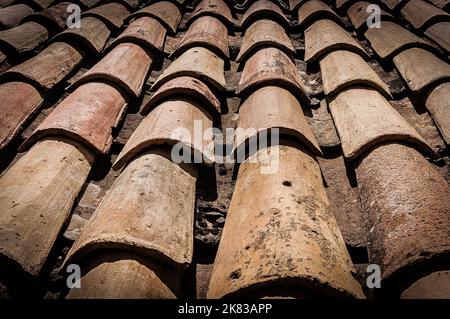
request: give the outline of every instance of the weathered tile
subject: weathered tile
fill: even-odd
[[[449,110],[450,92],[450,83],[446,82],[433,89],[426,99],[425,104],[431,115],[442,136],[448,145],[450,145],[450,114]]]
[[[63,225],[70,213],[73,204],[87,177],[91,167],[89,153],[79,145],[62,140],[44,140],[37,144],[7,171],[0,179],[0,254],[4,257],[17,263],[25,271],[35,276],[39,275],[53,245]]]
[[[403,142],[408,143],[430,155],[434,154],[433,150],[423,138],[389,103],[381,94],[372,89],[354,88],[341,93],[332,101],[329,104],[330,111],[333,117],[336,128],[341,140],[342,147],[345,157],[354,160],[375,146],[383,142],[390,141]]]
[[[3,0],[1,1],[0,2],[0,8],[2,8],[10,5],[14,3],[17,0]]]
[[[323,151],[335,149],[335,148],[340,146],[340,141],[338,136],[334,125],[333,120],[328,110],[327,101],[324,99],[320,101],[319,107],[315,109],[313,107],[311,110],[311,115],[306,118],[308,123],[310,126],[319,145]]]
[[[56,42],[49,45],[49,46],[36,56],[9,70],[1,75],[6,78],[6,77],[20,80],[25,79],[37,87],[43,90],[49,90],[68,76],[81,61],[83,58],[82,52],[78,51],[74,46],[64,42]]]
[[[192,23],[176,49],[171,56],[175,57],[180,55],[188,49],[194,47],[204,47],[208,49],[224,59],[225,60],[229,58],[229,52],[228,31],[225,25],[221,21],[214,17],[208,16],[203,16],[198,18]]]
[[[24,18],[36,12],[29,6],[25,4],[13,4],[15,5],[8,6],[0,9],[0,29],[8,29],[19,25]]]
[[[33,22],[28,22],[20,25],[14,28],[6,30],[0,31],[0,43],[2,47],[17,54],[21,54],[29,52],[35,49],[49,39],[49,33],[47,29],[39,23]]]
[[[155,90],[168,81],[179,76],[189,76],[197,78],[211,85],[218,90],[221,91],[225,90],[226,84],[224,74],[224,60],[219,57],[208,49],[200,47],[195,47],[186,51],[166,68],[153,85],[151,90]]]
[[[292,12],[296,11],[301,4],[305,2],[305,0],[289,0],[289,7],[291,12]]]
[[[99,62],[87,72],[78,79],[72,86],[77,87],[83,83],[90,82],[97,80],[102,80],[117,85],[127,93],[132,98],[136,98],[140,95],[146,80],[147,75],[153,61],[149,53],[139,46],[132,43],[121,43],[115,47]]]
[[[354,38],[353,38],[341,27],[334,22],[326,19],[324,20],[320,20],[314,23],[305,30],[305,62],[313,62],[324,56],[325,54],[335,50],[346,50],[354,52],[367,59],[367,54]]]
[[[381,59],[389,59],[406,49],[414,47],[420,47],[433,50],[434,48],[428,43],[402,27],[392,22],[386,21],[382,23],[380,28],[374,28],[368,29],[365,35],[374,50]]]
[[[259,0],[255,2],[248,8],[241,21],[241,26],[242,30],[246,30],[251,23],[262,18],[267,18],[272,19],[278,22],[285,28],[289,28],[289,20],[284,14],[279,6],[272,2],[268,0]]]
[[[111,146],[113,138],[112,131],[118,124],[127,105],[127,101],[115,88],[103,83],[92,82],[82,85],[59,104],[24,143],[21,148],[23,150],[32,146],[35,142],[40,140],[46,136],[63,136],[77,141],[81,144],[93,150],[97,153],[107,154]]]
[[[5,148],[17,134],[26,122],[39,107],[43,103],[43,98],[39,92],[32,85],[21,82],[8,82],[0,85],[0,107],[2,114],[0,118],[0,149]]]
[[[249,139],[254,138],[260,133],[272,129],[278,129],[281,136],[287,136],[296,140],[305,146],[311,152],[317,155],[321,155],[321,150],[305,118],[300,104],[296,98],[288,91],[280,87],[270,86],[265,86],[253,93],[244,101],[239,110],[239,116],[238,129],[243,131],[235,135],[235,141],[234,150],[235,156],[242,157],[245,155],[245,144]]]
[[[214,145],[212,141],[213,136],[206,133],[212,130],[212,120],[207,112],[201,108],[200,103],[184,99],[166,100],[150,112],[150,113],[141,123],[130,138],[122,150],[113,166],[117,170],[124,166],[140,153],[151,147],[164,144],[175,145],[181,149],[186,153],[194,154],[195,160],[206,165],[210,166],[214,164]]]
[[[129,163],[108,191],[96,211],[67,255],[66,263],[81,261],[86,254],[103,249],[120,249],[137,253],[146,256],[155,261],[162,261],[174,268],[184,268],[191,263],[193,251],[193,231],[195,208],[196,180],[196,169],[190,165],[179,166],[170,160],[170,154],[154,151],[142,154]]]
[[[437,271],[421,278],[415,282],[409,287],[401,293],[401,299],[450,299],[450,271]]]
[[[182,17],[180,11],[176,5],[170,2],[166,1],[160,1],[145,7],[138,11],[132,14],[127,20],[128,21],[131,19],[141,17],[151,17],[158,20],[167,30],[171,35],[175,34]]]
[[[123,24],[125,19],[131,14],[126,7],[121,4],[117,3],[109,3],[91,9],[87,11],[82,13],[82,17],[92,16],[102,20],[110,29],[116,30],[121,28]]]
[[[359,1],[350,6],[348,10],[347,9],[347,14],[354,27],[357,29],[362,29],[366,30],[368,28],[367,25],[368,18],[371,16],[372,12],[371,10],[368,10],[368,7],[374,4],[369,2],[363,1]],[[383,23],[385,21],[391,21],[395,18],[390,14],[386,12],[382,9],[380,9],[380,23]]]
[[[25,22],[28,21],[32,21],[36,22],[53,29],[57,32],[59,32],[67,28],[67,20],[71,12],[68,7],[73,4],[70,2],[63,2],[26,17],[21,21]]]
[[[432,3],[434,5],[439,8],[448,12],[450,8],[450,0],[428,0],[428,2]]]
[[[100,53],[103,49],[105,45],[111,34],[111,33],[107,26],[100,19],[93,17],[86,17],[81,20],[81,28],[70,28],[60,33],[53,38],[53,41],[65,41],[70,43],[73,41],[79,41],[84,45],[86,49],[93,53]]]
[[[409,0],[401,10],[401,13],[406,20],[416,29],[424,30],[433,24],[437,22],[444,21],[450,21],[450,15],[444,11],[428,3],[421,0]]]
[[[426,50],[418,48],[413,48],[402,52],[395,57],[394,58],[394,64],[409,87],[414,93],[418,93],[431,85],[437,81],[444,79],[450,78],[450,65],[436,57],[435,55]]]
[[[78,0],[82,5],[83,6],[87,8],[91,8],[98,5],[101,2],[105,0]]]
[[[434,24],[427,29],[426,29],[424,33],[431,39],[439,45],[449,53],[450,53],[450,22],[440,22]]]
[[[260,48],[268,46],[277,48],[283,51],[290,56],[294,56],[294,47],[284,28],[275,21],[264,19],[262,19],[255,22],[249,26],[245,33],[239,53],[236,62],[242,62],[248,58],[252,54]]]
[[[381,2],[387,6],[391,11],[396,9],[400,4],[403,4],[407,2],[404,0],[381,0]]]
[[[331,97],[336,95],[341,91],[352,86],[359,85],[372,87],[388,98],[392,97],[388,87],[375,72],[359,55],[349,51],[343,51],[339,50],[330,53],[323,58],[320,63],[323,85],[325,94]]]
[[[334,21],[337,23],[342,25],[342,22],[338,15],[332,10],[324,2],[317,0],[310,0],[303,3],[298,10],[298,16],[299,22],[302,27],[305,27],[311,24],[315,21],[321,19],[329,19]]]
[[[368,243],[369,257],[369,262],[379,265],[382,271],[382,288],[389,288],[388,280],[393,284],[392,288],[398,288],[407,281],[412,279],[441,258],[447,258],[450,251],[450,237],[448,233],[450,222],[448,215],[450,204],[450,186],[444,179],[421,154],[412,148],[401,144],[392,143],[379,146],[371,151],[367,156],[363,158],[357,168],[357,177],[363,209],[368,213],[369,233]]]
[[[196,19],[202,16],[211,16],[215,17],[220,20],[228,26],[230,25],[234,25],[234,20],[231,14],[230,8],[228,6],[223,0],[203,0],[195,9],[189,17],[187,23],[190,24]]]
[[[39,6],[39,8],[44,9],[45,9],[51,6],[55,1],[56,0],[32,0],[33,3]]]
[[[215,262],[208,293],[208,298],[239,297],[254,298],[272,296],[274,286],[283,287],[284,297],[297,297],[307,290],[306,296],[314,295],[364,298],[361,288],[352,275],[354,269],[329,204],[323,185],[319,166],[314,157],[298,148],[283,145],[270,147],[259,151],[240,165],[237,181]],[[261,174],[261,167],[277,165],[276,174]]]
[[[104,3],[108,3],[115,2],[123,4],[125,6],[131,11],[138,8],[141,1],[139,0],[106,0],[108,1],[104,1]]]
[[[221,114],[221,107],[219,101],[206,84],[195,78],[187,76],[179,76],[167,82],[163,85],[153,94],[151,98],[142,109],[141,114],[146,115],[155,107],[164,100],[176,97],[190,97],[197,100],[210,111],[211,115],[214,116]]]
[[[239,89],[237,93],[245,95],[264,85],[271,84],[275,84],[288,89],[304,102],[308,105],[309,101],[308,93],[306,89],[296,67],[289,57],[282,51],[276,48],[269,47],[258,51],[246,61],[239,83]]]

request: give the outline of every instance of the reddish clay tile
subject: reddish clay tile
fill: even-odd
[[[373,149],[361,162],[357,168],[357,177],[363,209],[368,213],[368,228],[371,229],[368,240],[369,262],[380,266],[382,273],[382,279],[387,281],[381,283],[383,288],[388,289],[388,282],[395,283],[392,287],[396,288],[434,266],[439,267],[439,261],[449,257],[450,249],[450,237],[448,233],[450,226],[450,220],[448,216],[450,205],[450,186],[438,171],[419,153],[412,148],[399,144],[386,144]]]
[[[131,11],[138,8],[139,6],[140,0],[106,0],[108,1],[104,1],[104,3],[115,3],[113,2],[119,3],[125,6]]]
[[[439,8],[448,12],[450,8],[450,0],[428,0],[428,2],[432,3],[434,5]]]
[[[234,20],[231,14],[230,8],[228,6],[223,0],[203,0],[195,9],[189,17],[187,21],[188,24],[192,23],[196,19],[202,16],[211,16],[215,17],[221,21],[228,26],[230,25],[234,25]]]
[[[381,2],[387,6],[391,11],[395,10],[401,3],[402,5],[408,1],[402,0],[381,0]]]
[[[241,26],[242,30],[246,30],[249,25],[253,22],[260,19],[265,18],[272,19],[280,23],[283,27],[288,28],[289,26],[289,20],[284,14],[279,6],[272,2],[268,0],[258,0],[251,5],[246,12],[242,18],[241,22]]]
[[[91,8],[95,6],[101,2],[105,0],[78,0],[81,4],[83,6],[87,8]]]
[[[85,181],[90,171],[90,156],[82,146],[62,140],[44,140],[37,144],[13,165],[0,179],[0,255],[18,264],[24,270],[34,276],[39,275],[54,243],[70,212],[73,204]]]
[[[168,81],[176,77],[183,76],[189,76],[197,78],[210,85],[218,90],[223,91],[226,85],[224,74],[224,60],[219,57],[209,50],[201,47],[195,47],[186,51],[166,68],[153,85],[151,90],[155,90]]]
[[[93,53],[100,53],[103,49],[106,43],[109,38],[111,33],[107,26],[100,19],[93,17],[86,17],[81,20],[81,28],[70,28],[60,33],[53,38],[53,41],[66,41],[70,43],[73,41],[79,41],[84,45],[86,49]]]
[[[73,4],[69,2],[63,2],[48,8],[42,11],[35,14],[30,15],[23,19],[23,22],[29,21],[33,21],[52,28],[59,32],[67,28],[67,19],[71,12],[67,10],[69,6]]]
[[[285,297],[299,297],[303,293],[310,297],[314,295],[364,298],[361,287],[352,275],[354,269],[326,195],[319,166],[315,158],[303,150],[296,147],[282,145],[269,147],[257,152],[240,165],[235,189],[225,224],[215,261],[207,298],[248,298],[271,297],[274,292],[274,287],[282,287]],[[261,173],[261,167],[277,167],[276,173],[267,174]]]
[[[354,38],[353,38],[341,27],[331,20],[318,20],[305,30],[305,61],[312,62],[322,58],[327,53],[337,50],[346,50],[354,52],[360,55],[364,58],[368,58],[367,54]]]
[[[10,5],[14,3],[17,0],[1,0],[0,3],[0,8],[2,8]]]
[[[428,155],[435,156],[434,151],[423,138],[390,104],[381,94],[372,89],[354,88],[341,93],[333,100],[329,104],[329,108],[333,117],[336,128],[340,138],[343,152],[346,158],[354,160],[365,152],[377,145],[387,141],[403,142],[411,144]]]
[[[38,141],[47,136],[64,136],[70,139],[75,140],[98,153],[108,154],[113,140],[112,131],[118,124],[122,117],[127,105],[126,99],[114,88],[106,84],[94,82],[82,85],[60,103],[56,108],[39,126],[25,142],[21,147],[21,150],[26,150]]]
[[[163,51],[166,34],[166,28],[157,20],[153,18],[149,17],[141,17],[131,22],[129,26],[110,44],[109,48],[115,47],[118,43],[127,43],[125,42],[135,43],[142,46],[146,48],[150,51],[160,53]]]
[[[448,145],[450,145],[450,114],[448,104],[450,100],[450,83],[445,83],[436,87],[428,96],[426,100],[425,104],[440,131],[442,136]]]
[[[166,100],[153,110],[150,113],[141,123],[130,138],[122,150],[113,166],[117,170],[124,166],[140,153],[151,147],[164,144],[183,146],[183,150],[195,156],[195,160],[209,166],[214,165],[214,145],[212,141],[212,136],[206,133],[212,129],[212,118],[207,111],[202,108],[199,103],[192,100],[178,99],[178,100]]]
[[[83,57],[82,53],[69,44],[64,42],[56,42],[49,45],[49,46],[36,56],[13,68],[5,72],[2,76],[9,78],[23,79],[29,82],[43,90],[48,90],[52,88],[66,77],[81,61]]]
[[[114,29],[119,29],[123,26],[124,21],[130,14],[127,8],[121,4],[117,3],[109,3],[94,8],[87,11],[82,14],[82,17],[91,16],[96,17],[102,20],[109,28]]]
[[[448,52],[450,53],[450,22],[440,22],[435,24],[434,24],[430,27],[424,32],[427,36],[439,45]]]
[[[371,16],[372,12],[367,10],[369,6],[374,4],[364,1],[360,1],[350,6],[347,12],[351,22],[356,29],[362,29],[366,30],[368,28],[367,25],[368,18]],[[380,9],[380,21],[390,21],[395,20],[391,14],[385,12],[384,10]]]
[[[337,0],[335,1],[336,9],[339,10],[345,10],[348,6],[352,4],[353,0]]]
[[[406,49],[413,47],[421,47],[434,50],[434,48],[428,43],[402,27],[392,22],[382,22],[380,28],[372,28],[368,29],[365,35],[374,50],[381,59],[389,59]]]
[[[180,55],[188,49],[194,47],[205,47],[224,59],[228,59],[229,55],[228,30],[222,22],[214,17],[208,16],[204,16],[195,20],[190,26],[177,48],[171,55],[175,57]]]
[[[218,115],[221,113],[220,102],[211,91],[206,84],[195,78],[186,76],[180,76],[169,81],[163,85],[154,93],[149,101],[142,109],[141,114],[146,115],[156,106],[164,100],[178,96],[187,96],[196,99],[209,110],[212,116]]]
[[[294,56],[294,48],[292,43],[282,26],[280,26],[276,21],[262,19],[255,22],[250,26],[248,28],[243,39],[239,54],[236,60],[238,62],[242,62],[244,61],[259,48],[268,46],[277,48],[283,51],[290,56]]]
[[[1,46],[5,48],[5,51],[11,51],[17,54],[21,54],[32,51],[38,47],[49,38],[49,33],[47,29],[39,23],[33,22],[28,22],[20,25],[14,28],[2,31],[0,31],[0,42]]]
[[[301,4],[305,2],[305,0],[289,0],[289,5],[291,13],[292,12],[296,11]]]
[[[155,261],[162,261],[172,268],[183,269],[192,262],[193,249],[196,184],[196,168],[192,165],[180,165],[173,163],[170,159],[170,154],[153,151],[144,154],[131,161],[116,180],[103,199],[100,205],[69,252],[66,262],[70,263],[80,261],[88,253],[102,249],[119,249],[134,252],[146,256]]]
[[[246,61],[239,83],[239,89],[237,93],[241,94],[244,96],[264,85],[274,84],[286,88],[299,98],[305,103],[309,103],[307,91],[295,65],[285,53],[276,48],[269,47],[258,51]]]
[[[45,9],[51,6],[55,1],[56,0],[32,0],[30,1],[39,6],[39,8],[44,9]]]
[[[392,98],[391,94],[388,87],[368,64],[358,55],[352,52],[338,50],[327,55],[320,61],[320,65],[324,90],[325,93],[329,98],[336,95],[341,91],[351,86],[358,85],[368,86],[377,90],[387,98]]]
[[[25,17],[34,13],[34,10],[29,6],[25,4],[16,4],[0,9],[0,29],[8,29],[16,26],[20,24],[20,23]]]
[[[284,136],[288,136],[298,141],[309,149],[309,151],[317,155],[321,155],[321,150],[305,118],[300,104],[296,98],[288,91],[282,88],[273,86],[266,86],[251,94],[243,103],[239,110],[239,116],[238,129],[242,129],[242,134],[237,134],[235,138],[234,152],[236,156],[245,155],[245,144],[250,138],[255,137],[261,132],[276,128],[279,129],[279,133]]]
[[[298,11],[298,16],[299,22],[302,27],[305,27],[311,24],[315,21],[321,19],[329,19],[341,25],[343,25],[342,21],[336,13],[327,6],[324,2],[317,0],[310,0],[301,5]]]
[[[29,84],[21,82],[8,82],[0,85],[0,108],[2,111],[2,115],[0,118],[0,149],[4,148],[18,132],[27,120],[39,107],[43,101],[41,94],[32,86]]]
[[[175,34],[182,17],[180,11],[176,5],[170,2],[166,1],[161,1],[147,6],[140,10],[130,16],[127,20],[134,18],[143,17],[151,17],[158,20],[167,30],[171,35]]]
[[[77,87],[84,83],[99,80],[105,81],[117,85],[133,98],[137,98],[140,94],[145,83],[147,75],[153,61],[151,55],[138,45],[131,43],[121,43],[115,47],[99,62],[74,83],[72,87]]]
[[[428,3],[421,0],[409,0],[401,10],[401,12],[405,19],[416,29],[424,30],[433,24],[437,22],[446,21],[450,21],[450,15],[444,11]]]
[[[404,291],[402,293],[400,299],[450,299],[450,271],[437,271],[423,277],[414,283]]]
[[[402,52],[393,59],[395,65],[403,78],[409,87],[413,92],[418,93],[437,82],[446,79],[450,79],[450,65],[436,57],[435,55],[423,49],[417,48],[413,48]]]
[[[96,252],[95,257],[86,261],[84,265],[88,270],[81,278],[81,287],[71,289],[65,299],[175,299],[179,295],[180,288],[181,276],[176,273],[167,265],[153,262],[147,258],[140,255],[122,250],[117,250]]]

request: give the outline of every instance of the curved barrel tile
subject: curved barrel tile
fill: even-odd
[[[153,110],[150,113],[141,123],[130,138],[122,150],[113,166],[116,170],[121,168],[146,149],[158,145],[166,144],[183,146],[183,151],[187,151],[195,156],[195,160],[208,166],[214,165],[214,146],[211,137],[207,132],[212,130],[212,118],[201,107],[199,103],[190,100],[178,99],[178,100],[166,100]]]
[[[123,32],[110,44],[108,48],[114,47],[120,43],[125,43],[129,42],[144,46],[151,52],[155,52],[162,53],[166,36],[166,28],[157,20],[153,18],[149,17],[141,17],[131,22],[124,32]]]
[[[105,0],[77,0],[77,2],[79,2],[81,6],[87,8],[91,8],[98,5],[101,2]]]
[[[67,29],[67,20],[71,12],[67,10],[69,6],[73,4],[69,2],[63,2],[48,8],[42,11],[35,14],[30,15],[23,19],[23,22],[32,21],[36,22],[55,30],[57,32]]]
[[[427,28],[433,24],[437,22],[446,21],[450,21],[450,15],[444,11],[428,3],[421,0],[409,0],[401,10],[401,13],[406,20],[416,29],[423,30]]]
[[[381,0],[382,3],[387,6],[389,10],[393,11],[400,7],[400,5],[403,5],[408,2],[405,0]]]
[[[219,57],[208,49],[200,47],[195,47],[186,51],[166,68],[153,85],[151,90],[156,90],[163,85],[163,84],[176,77],[183,76],[189,76],[197,78],[210,85],[220,91],[224,91],[226,86],[224,71],[224,60]]]
[[[292,43],[282,26],[280,26],[276,21],[262,19],[255,22],[248,28],[243,39],[239,54],[236,60],[238,62],[246,61],[248,57],[260,48],[268,46],[277,48],[283,51],[290,56],[293,56],[295,51]]]
[[[319,20],[305,30],[305,62],[313,62],[321,58],[327,53],[337,50],[346,50],[354,52],[360,55],[364,58],[368,58],[367,54],[354,38],[353,38],[341,27],[331,20]]]
[[[147,6],[140,10],[130,16],[127,20],[128,21],[134,18],[145,17],[151,17],[158,20],[167,30],[172,35],[176,34],[177,29],[182,17],[180,11],[176,5],[170,2],[166,1],[161,1]]]
[[[16,4],[0,9],[0,29],[8,29],[16,26],[20,24],[23,19],[28,16],[34,14],[35,11],[29,6],[25,4]]]
[[[242,18],[241,23],[241,27],[243,31],[246,30],[251,23],[257,20],[263,19],[271,19],[279,22],[286,30],[289,26],[289,20],[284,14],[279,6],[272,2],[268,0],[258,0],[251,5],[246,12]]]
[[[450,114],[449,110],[450,92],[450,83],[445,83],[436,87],[428,96],[426,100],[425,104],[440,131],[442,136],[448,145],[450,145]]]
[[[397,288],[421,273],[432,269],[436,260],[447,260],[450,252],[450,237],[448,233],[450,226],[450,220],[448,216],[450,204],[450,188],[448,183],[422,155],[415,150],[407,146],[395,143],[380,146],[371,151],[361,162],[357,168],[357,175],[362,207],[368,214],[368,228],[373,229],[369,233],[368,244],[369,262],[379,265],[382,271],[382,279],[397,282],[392,286]],[[381,287],[389,286],[381,283]]]
[[[187,76],[179,76],[167,82],[156,91],[148,102],[142,109],[141,114],[146,115],[155,107],[164,100],[178,96],[183,97],[187,96],[197,100],[208,109],[213,117],[221,114],[221,107],[219,101],[206,84],[195,78]]]
[[[291,12],[292,12],[296,11],[301,4],[305,2],[305,0],[289,0],[289,7]]]
[[[0,85],[0,107],[2,114],[0,118],[0,150],[7,146],[10,142],[18,133],[26,121],[30,118],[43,102],[43,98],[39,91],[31,85],[23,82],[8,82]]]
[[[247,61],[241,76],[238,93],[244,96],[264,85],[272,85],[274,84],[288,89],[295,95],[305,103],[309,103],[309,98],[305,87],[296,67],[289,57],[283,52],[276,48],[265,48],[258,51],[251,57]]]
[[[159,265],[140,255],[122,251],[112,250],[97,254],[93,260],[85,266],[88,270],[83,275],[81,279],[81,288],[77,288],[71,289],[65,299],[175,299],[179,290],[175,281],[182,281],[163,265]]]
[[[10,5],[14,3],[17,0],[3,0],[1,1],[0,2],[0,8],[2,8]]]
[[[369,2],[363,1],[359,1],[350,6],[348,10],[347,9],[347,14],[350,20],[353,25],[357,30],[362,29],[366,30],[368,28],[367,25],[368,18],[371,16],[372,12],[370,9],[369,11],[367,7],[374,4]],[[395,18],[390,14],[381,9],[380,14],[380,21],[391,21]]]
[[[93,82],[82,85],[59,104],[24,143],[21,147],[22,151],[27,149],[40,140],[47,136],[65,136],[70,139],[75,140],[98,153],[107,154],[111,146],[113,140],[112,131],[118,124],[127,105],[126,99],[114,88],[106,84]]]
[[[432,3],[432,4],[441,9],[448,12],[450,8],[450,0],[428,0],[428,2]]]
[[[419,279],[404,291],[401,294],[400,299],[450,299],[450,271],[444,271],[436,271]]]
[[[230,9],[226,3],[222,0],[203,0],[195,9],[187,20],[187,24],[191,24],[194,21],[200,17],[205,16],[211,16],[215,17],[221,21],[228,26],[234,25],[234,20],[231,13]]]
[[[225,60],[229,58],[229,52],[228,31],[225,25],[221,21],[214,17],[208,16],[203,16],[195,20],[190,26],[188,30],[182,39],[179,45],[172,54],[171,56],[175,57],[180,55],[191,47],[204,47],[210,50]]]
[[[105,46],[107,41],[111,35],[110,31],[104,22],[100,19],[93,17],[86,17],[81,20],[81,28],[71,28],[64,31],[60,33],[53,38],[53,41],[65,41],[70,43],[73,41],[77,41],[81,42],[86,49],[95,54],[101,52]]]
[[[71,88],[75,88],[84,83],[99,80],[105,81],[117,85],[128,94],[131,98],[135,98],[139,97],[145,83],[147,75],[153,61],[151,55],[138,45],[131,43],[121,43],[115,47],[99,62],[75,82]]]
[[[296,147],[282,145],[260,150],[240,165],[235,189],[216,257],[208,291],[208,298],[253,298],[270,296],[277,288],[284,292],[298,293],[306,291],[306,295],[334,296],[363,298],[362,289],[352,275],[353,267],[327,198],[323,184],[320,169],[316,159],[307,152]],[[261,174],[261,167],[274,165],[278,168],[275,174]],[[288,295],[293,298],[298,295]]]
[[[42,10],[47,8],[51,6],[55,1],[56,0],[31,0],[30,2],[38,6],[38,8]],[[27,2],[29,2],[28,0]]]
[[[400,26],[392,22],[386,21],[382,23],[380,28],[372,28],[367,30],[365,36],[378,56],[382,59],[390,59],[402,51],[414,47],[420,47],[432,50],[435,50],[431,45],[407,30]]]
[[[450,53],[450,22],[440,22],[435,24],[434,24],[427,29],[425,30],[424,34],[427,36],[449,53]]]
[[[113,30],[117,30],[121,28],[123,24],[125,19],[131,14],[126,7],[121,4],[113,2],[115,3],[110,3],[99,6],[82,13],[82,17],[86,17],[91,16],[95,17],[103,21],[109,28]]]
[[[117,2],[115,3],[120,3],[125,6],[131,11],[132,11],[138,8],[139,6],[140,0],[106,0],[108,1],[104,1],[104,3],[111,3]]]
[[[301,5],[298,11],[298,19],[301,26],[305,27],[316,21],[320,19],[329,19],[341,25],[343,25],[342,21],[336,13],[327,6],[324,2],[317,0],[310,0]]]
[[[49,39],[49,33],[47,29],[39,23],[33,22],[28,22],[20,25],[14,28],[6,30],[0,31],[0,43],[1,47],[8,51],[12,54],[23,54],[31,51],[38,47],[42,44]]]
[[[23,270],[35,276],[39,275],[54,243],[59,233],[70,213],[72,206],[88,175],[91,167],[91,155],[79,145],[62,140],[43,140],[33,147],[0,178],[0,254],[20,265]]]
[[[189,265],[192,261],[193,247],[196,183],[196,169],[192,166],[182,167],[172,162],[167,154],[162,155],[157,152],[144,153],[129,163],[111,187],[68,254],[66,262],[70,263],[83,261],[85,255],[92,252],[98,252],[105,249],[117,249],[129,251],[146,256],[155,261],[164,262],[175,268],[182,269]]]
[[[246,99],[239,109],[239,116],[238,129],[242,133],[235,135],[235,145],[234,150],[235,156],[244,155],[245,145],[248,140],[261,132],[276,128],[281,135],[288,136],[295,139],[308,148],[310,152],[321,156],[321,150],[305,118],[300,104],[296,98],[288,91],[280,87],[266,86],[254,92]]]
[[[341,93],[333,100],[329,104],[329,108],[331,113],[339,136],[341,140],[342,149],[345,157],[354,160],[370,149],[379,144],[386,141],[405,142],[411,144],[428,155],[435,156],[434,152],[423,138],[389,103],[381,94],[372,89],[354,88]]]
[[[450,79],[450,65],[436,57],[435,55],[425,50],[418,48],[413,48],[402,52],[395,57],[394,58],[394,63],[399,72],[409,87],[414,93],[418,93],[439,81],[446,79]]]
[[[358,85],[362,85],[371,87],[377,90],[387,98],[392,98],[388,87],[368,64],[358,55],[349,51],[335,51],[325,56],[320,62],[320,65],[324,90],[325,94],[329,97],[335,96],[341,91],[351,86]]]
[[[43,91],[49,90],[68,76],[81,61],[83,58],[83,54],[70,44],[63,42],[56,42],[49,45],[49,46],[36,56],[9,70],[2,74],[3,79],[14,79],[27,81]]]

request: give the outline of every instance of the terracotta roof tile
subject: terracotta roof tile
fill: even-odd
[[[16,4],[0,9],[0,29],[8,29],[19,25],[22,20],[27,16],[31,15],[35,12],[30,6],[23,4]]]
[[[220,20],[228,26],[230,25],[234,25],[234,20],[231,14],[230,8],[228,6],[224,1],[220,0],[203,0],[195,9],[192,13],[188,19],[187,23],[192,23],[196,19],[202,16],[211,16],[215,17]]]
[[[331,20],[319,20],[305,30],[305,62],[311,62],[315,61],[323,57],[327,53],[337,50],[346,50],[355,52],[365,58],[367,58],[367,54],[357,41],[350,36],[344,29]]]
[[[301,4],[305,2],[305,0],[289,0],[289,7],[291,12],[292,12],[296,11]]]
[[[444,21],[450,21],[450,14],[447,13],[426,2],[419,0],[412,0],[407,2],[401,10],[402,14],[405,18],[414,28],[418,29],[423,30],[427,28],[433,24],[437,22]]]
[[[277,85],[286,88],[307,104],[309,100],[308,94],[303,82],[295,65],[289,57],[283,52],[276,48],[269,47],[260,50],[246,61],[239,84],[239,89],[237,93],[246,96],[251,92],[265,85]]]
[[[394,10],[401,5],[403,5],[408,1],[402,0],[381,0],[381,2],[387,6],[390,10]]]
[[[1,0],[0,3],[0,8],[2,8],[10,5],[14,3],[17,0]]]
[[[298,16],[299,22],[302,27],[306,27],[312,23],[317,20],[326,18],[331,20],[339,24],[343,25],[342,21],[336,13],[327,6],[324,2],[317,0],[310,0],[301,5],[298,11]]]
[[[47,27],[51,30],[51,29],[56,30],[57,33],[67,28],[67,19],[71,13],[68,11],[68,7],[73,4],[69,2],[63,2],[56,5],[43,10],[34,14],[28,16],[23,19],[22,22],[32,21],[37,22]]]
[[[428,0],[428,2],[432,3],[434,5],[439,8],[448,12],[450,8],[450,0]]]
[[[113,3],[115,2],[120,3],[127,7],[131,12],[139,7],[140,0],[108,0],[103,2],[106,4],[107,3]]]
[[[208,16],[204,16],[198,18],[192,23],[176,49],[172,54],[173,57],[180,55],[188,49],[194,47],[204,47],[208,49],[224,59],[225,60],[229,58],[229,54],[228,31],[225,25],[219,20],[214,17]]]
[[[108,27],[114,30],[120,29],[123,25],[124,21],[130,14],[127,8],[121,4],[117,3],[109,3],[94,8],[82,13],[82,17],[92,16],[101,19],[104,23],[108,25]]]
[[[247,28],[236,62],[242,62],[247,60],[250,55],[255,53],[260,48],[269,46],[271,47],[275,47],[283,51],[290,56],[294,56],[294,48],[290,39],[281,25],[276,22],[271,20],[262,19],[255,22]]]
[[[0,43],[2,47],[7,51],[11,51],[15,54],[22,54],[31,51],[38,47],[48,39],[50,35],[48,31],[45,27],[38,23],[34,22],[28,22],[20,25],[16,27],[6,30],[0,32]]]
[[[247,29],[249,25],[253,22],[262,18],[272,19],[280,23],[283,27],[288,28],[289,26],[289,20],[284,14],[279,6],[268,0],[258,0],[251,5],[246,12],[242,18],[241,22],[241,26],[242,30]]]
[[[59,104],[56,108],[31,135],[24,143],[21,147],[22,151],[27,149],[40,140],[47,136],[65,136],[70,139],[75,140],[98,153],[107,154],[112,144],[112,131],[118,124],[127,105],[126,99],[114,88],[106,84],[94,82],[82,85]]]
[[[35,4],[39,6],[39,8],[44,9],[45,9],[51,6],[57,0],[31,0],[30,2]]]
[[[450,53],[450,22],[441,22],[432,25],[424,32],[426,36],[427,36],[439,45],[445,50],[449,53]]]
[[[359,1],[350,6],[347,13],[353,25],[356,29],[362,29],[367,30],[367,21],[371,14],[371,12],[367,10],[369,5],[372,5],[372,3],[363,1]],[[391,21],[395,18],[390,14],[381,9],[380,15],[381,21]]]
[[[131,15],[127,20],[127,21],[133,18],[144,17],[151,17],[157,19],[160,23],[164,25],[170,34],[175,34],[179,24],[181,20],[181,13],[177,6],[170,2],[166,1],[160,1],[145,7]]]
[[[359,55],[349,51],[335,51],[325,56],[320,62],[323,83],[325,94],[330,97],[337,95],[338,93],[346,88],[356,85],[360,85],[372,87],[388,98],[392,98],[391,94],[387,86],[374,71]]]
[[[443,137],[447,144],[450,144],[450,114],[448,111],[448,101],[450,101],[450,82],[447,82],[438,86],[434,89],[431,92],[426,99],[425,105],[431,114],[433,118]]]

